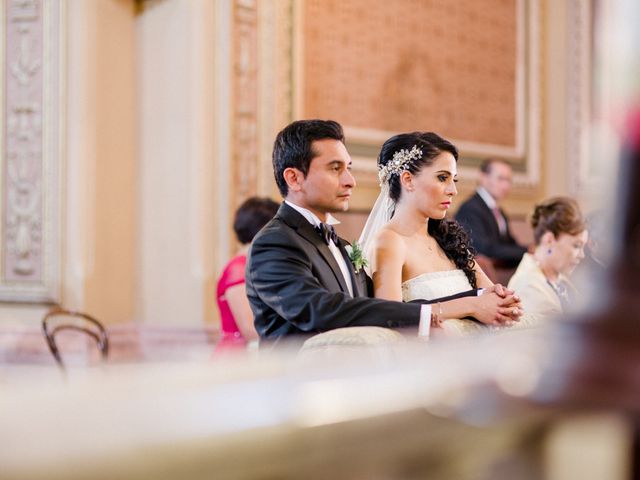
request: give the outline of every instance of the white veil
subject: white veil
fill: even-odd
[[[375,239],[379,230],[390,221],[395,209],[395,201],[390,198],[389,191],[389,179],[395,175],[400,175],[404,171],[416,160],[423,156],[423,152],[415,143],[410,150],[402,148],[394,153],[392,159],[388,161],[382,166],[378,165],[378,176],[380,181],[381,191],[375,203],[367,220],[359,240],[363,254],[368,261],[367,273],[370,275],[376,271],[375,258]]]
[[[381,191],[375,203],[366,222],[358,242],[362,249],[364,256],[368,261],[368,265],[365,269],[370,276],[376,270],[375,261],[375,241],[376,235],[381,228],[388,223],[395,209],[395,202],[389,197],[389,182],[383,181],[381,187]]]

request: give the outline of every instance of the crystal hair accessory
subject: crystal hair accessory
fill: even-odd
[[[399,175],[406,170],[408,165],[413,161],[423,157],[423,151],[415,145],[414,145],[411,150],[406,149],[402,149],[395,153],[394,154],[392,160],[387,163],[386,165],[379,167],[378,177],[381,185],[387,182],[392,175]]]

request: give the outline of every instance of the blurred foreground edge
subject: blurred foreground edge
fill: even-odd
[[[546,370],[533,397],[535,401],[556,406],[593,409],[616,410],[628,415],[634,426],[634,436],[632,478],[640,478],[640,250],[640,107],[636,107],[630,116],[621,151],[620,173],[617,189],[617,201],[610,213],[616,216],[613,255],[611,265],[600,287],[600,291],[591,311],[558,324],[551,348],[550,368]]]

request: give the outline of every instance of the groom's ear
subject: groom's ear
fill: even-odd
[[[305,177],[301,170],[291,167],[287,167],[283,172],[283,177],[287,185],[289,190],[296,192],[300,190]]]

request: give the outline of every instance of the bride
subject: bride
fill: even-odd
[[[454,221],[444,219],[456,193],[458,151],[454,145],[434,133],[416,132],[396,135],[385,142],[378,159],[378,165],[381,193],[367,221],[360,240],[363,249],[370,261],[376,297],[390,300],[405,301],[440,298],[479,288],[478,294],[432,304],[432,327],[439,327],[447,333],[462,335],[481,331],[489,325],[510,325],[518,321],[523,312],[517,295],[498,284],[494,285],[484,273],[475,261],[466,232]]]

